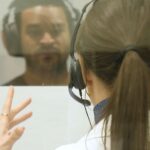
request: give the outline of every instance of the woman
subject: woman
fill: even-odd
[[[77,39],[76,44],[77,59],[79,59],[87,91],[92,102],[95,106],[104,100],[108,100],[106,107],[104,108],[98,123],[90,132],[77,143],[60,147],[58,150],[109,150],[146,150],[150,149],[149,140],[149,115],[148,117],[150,102],[150,47],[150,0],[97,0],[87,15],[80,28]],[[9,148],[3,150],[10,150]],[[3,138],[2,134],[1,138]]]

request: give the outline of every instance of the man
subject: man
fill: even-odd
[[[25,0],[16,0],[10,5],[10,9],[15,8],[14,17],[14,23],[9,23],[10,17],[8,13],[4,19],[3,28],[4,26],[3,35],[3,39],[5,46],[10,54],[14,56],[22,56],[25,58],[26,66],[26,71],[20,76],[5,84],[6,85],[66,85],[68,81],[67,69],[66,65],[66,61],[68,57],[68,52],[69,50],[71,33],[73,28],[73,21],[77,19],[78,14],[76,10],[72,7],[75,15],[76,15],[74,20],[73,17],[67,5],[65,0],[31,0],[33,1],[28,0],[24,1]],[[14,28],[15,32],[10,36],[10,32],[12,32],[10,28]],[[12,26],[16,25],[16,27]]]

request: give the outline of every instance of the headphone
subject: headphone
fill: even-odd
[[[12,11],[8,12],[3,19],[3,39],[7,50],[9,54],[9,55],[14,56],[21,56],[20,45],[20,40],[18,31],[17,26],[15,22],[13,14],[12,15],[13,11],[12,13],[13,9]]]
[[[88,100],[82,98],[82,90],[85,89],[86,85],[83,78],[80,64],[78,59],[75,58],[75,43],[78,31],[79,31],[79,28],[83,17],[86,11],[88,6],[92,3],[94,4],[97,0],[92,0],[83,7],[81,15],[79,20],[75,28],[71,41],[70,58],[70,81],[68,87],[69,92],[72,97],[73,98],[78,102],[84,105],[84,106],[88,106],[91,105],[91,102]],[[79,97],[73,92],[73,88],[75,88],[79,90],[79,93],[80,97]]]
[[[22,2],[15,0],[10,4],[8,12],[4,17],[3,20],[3,34],[4,42],[6,46],[7,52],[8,50],[9,55],[14,56],[23,56],[21,50],[20,38],[19,34],[19,30],[16,22],[16,18],[15,18],[17,13],[16,12],[17,7],[21,6],[20,5],[21,2],[23,6],[24,5],[28,5],[22,1]],[[79,12],[80,11],[73,7],[73,5],[67,0],[57,0],[59,1],[65,6],[62,6],[67,13],[65,14],[68,15],[71,20],[71,23],[68,18],[69,25],[71,29],[69,30],[71,31],[73,30],[78,19],[80,14]],[[21,8],[19,8],[20,12],[22,11]],[[41,2],[43,2],[42,4],[45,2],[43,1]],[[49,4],[51,4],[50,1]]]

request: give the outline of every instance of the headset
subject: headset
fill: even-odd
[[[92,3],[93,3],[93,6],[97,0],[92,0],[83,7],[81,15],[79,20],[76,26],[71,40],[70,53],[70,81],[68,87],[69,92],[72,97],[73,98],[78,102],[84,105],[84,106],[88,106],[91,105],[91,102],[88,100],[82,98],[82,90],[85,89],[86,85],[83,78],[81,70],[81,67],[78,59],[75,58],[75,45],[77,34],[79,30],[80,25],[83,17],[86,11],[88,6]],[[75,88],[79,90],[79,93],[80,97],[78,97],[75,93],[74,95],[73,88]]]
[[[6,46],[7,52],[8,50],[9,55],[14,56],[23,56],[21,49],[20,39],[18,26],[17,25],[15,15],[16,17],[17,12],[19,12],[23,11],[22,7],[30,8],[29,7],[27,3],[29,2],[14,0],[10,5],[8,11],[8,13],[4,16],[3,21],[3,34],[4,42]],[[57,2],[61,4],[64,6],[62,6],[66,12],[66,15],[68,15],[70,28],[70,32],[73,31],[74,28],[80,15],[79,9],[78,11],[68,0],[51,0],[54,1],[59,1]],[[50,5],[51,3],[51,1],[43,0],[38,0],[39,1],[43,4],[46,2]],[[37,1],[37,0],[33,0],[30,2],[33,3]],[[15,10],[18,9],[19,11]],[[34,6],[36,6],[35,4]],[[30,7],[32,7],[31,5]],[[72,21],[69,21],[70,20]]]

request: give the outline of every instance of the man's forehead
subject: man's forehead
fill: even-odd
[[[65,4],[63,0],[13,0],[13,2],[9,5],[9,9],[15,8],[15,13],[17,13],[21,12],[26,9],[29,8],[30,8],[37,6],[41,6],[39,5],[43,6],[52,5],[65,7],[64,9],[66,8]]]
[[[56,6],[48,5],[50,6],[39,6],[41,5],[30,8],[26,9],[23,11],[21,17],[23,21],[24,19],[26,23],[29,22],[27,23],[35,22],[44,21],[43,24],[46,21],[50,23],[50,22],[53,23],[57,23],[55,22],[60,23],[65,21],[66,22],[67,22],[67,18],[66,18],[64,10],[60,7]]]
[[[36,6],[25,8],[27,9],[22,10],[23,13],[28,12],[40,13],[44,11],[44,12],[49,11],[60,11],[64,13],[65,12],[63,8],[64,7],[53,5],[36,5]]]

